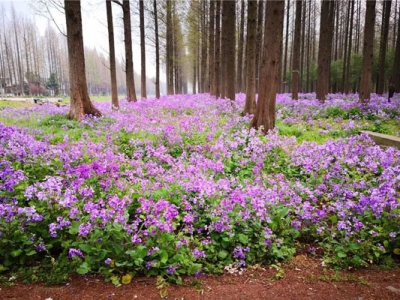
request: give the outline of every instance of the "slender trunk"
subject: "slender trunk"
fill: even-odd
[[[214,48],[215,42],[215,30],[214,26],[215,20],[215,3],[214,1],[210,1],[209,8],[210,17],[209,28],[209,56],[208,54],[209,62],[209,88],[210,94],[214,94],[215,90],[214,84],[215,84],[214,78],[215,60],[215,55],[214,51],[215,47]]]
[[[397,33],[397,38],[396,45],[394,62],[393,69],[393,77],[392,79],[394,87],[394,91],[397,93],[400,93],[400,67],[399,69],[400,63],[400,21],[398,21],[397,26],[398,24]]]
[[[383,2],[383,8],[382,27],[379,56],[379,69],[376,93],[380,95],[384,94],[385,80],[385,66],[386,52],[388,40],[389,26],[391,7],[391,0],[387,0]]]
[[[146,81],[146,59],[145,38],[145,34],[144,13],[144,5],[143,0],[139,0],[140,25],[140,36],[141,56],[141,97],[143,98],[147,98]]]
[[[117,87],[116,68],[115,57],[114,34],[113,25],[112,8],[112,4],[110,0],[106,0],[107,22],[108,33],[109,47],[110,71],[111,87],[111,92],[112,108],[116,110],[120,109],[119,108],[119,105]]]
[[[255,98],[256,89],[255,72],[256,43],[257,25],[257,2],[252,0],[248,0],[247,30],[246,47],[246,61],[247,65],[246,74],[246,97],[244,110],[242,115],[250,114],[254,114],[256,105]]]
[[[321,20],[326,20],[326,22],[320,22],[320,36],[318,58],[318,75],[316,91],[316,96],[321,102],[325,102],[325,98],[329,91],[330,81],[330,73],[331,55],[334,20],[335,5],[335,1],[329,1],[326,0],[322,1],[321,14]]]
[[[159,99],[160,97],[160,63],[159,44],[158,24],[157,4],[155,0],[153,2],[154,11],[155,29],[155,40],[156,46],[155,44],[156,50],[156,83],[155,81],[156,98]]]
[[[305,1],[302,1],[303,8],[302,9],[302,21],[301,38],[300,65],[300,79],[299,88],[301,92],[304,92],[304,65],[305,47],[305,35],[306,35],[305,31],[306,17],[306,12],[307,8],[306,3]]]
[[[241,0],[241,7],[240,26],[239,31],[238,50],[237,59],[236,80],[236,91],[239,92],[243,92],[243,59],[244,37],[244,11],[245,9],[244,0]]]
[[[292,99],[298,100],[299,85],[300,71],[299,69],[300,65],[300,46],[301,36],[302,10],[303,0],[296,0],[296,11],[295,28],[294,39],[293,52],[292,75]]]
[[[136,94],[134,79],[134,72],[133,61],[132,46],[131,27],[130,4],[129,0],[123,0],[122,6],[123,12],[124,33],[125,45],[125,57],[126,69],[125,67],[126,75],[127,99],[129,101],[137,101]]]
[[[289,27],[290,7],[290,0],[285,0],[287,1],[286,14],[286,22],[285,41],[284,59],[283,64],[283,76],[284,92],[287,92],[287,85],[288,87],[287,80],[287,69],[288,49]]]
[[[346,70],[348,62],[348,55],[347,57],[348,51],[348,40],[352,39],[351,38],[348,33],[349,33],[350,15],[351,2],[348,2],[347,12],[346,19],[346,24],[345,33],[344,40],[345,38],[344,49],[344,56],[342,70],[342,83],[341,88],[342,86],[341,92],[343,93],[345,92],[346,78]]]
[[[172,1],[166,1],[167,9],[167,13],[166,36],[166,66],[167,90],[167,94],[169,95],[173,95],[174,93],[174,85],[173,76],[174,72],[173,65],[173,43],[172,20]]]
[[[221,70],[220,66],[221,58],[221,23],[221,2],[220,0],[216,0],[216,17],[215,21],[216,25],[215,44],[215,58],[214,79],[215,83],[214,84],[214,94],[217,98],[220,97],[221,93]]]
[[[350,70],[351,60],[352,44],[353,36],[352,38],[353,32],[353,18],[350,18],[350,26],[349,39],[349,43],[347,57],[347,61],[345,73],[344,88],[344,93],[348,94],[349,92],[350,94]],[[351,11],[350,15],[352,16],[354,13],[355,0],[351,0],[351,6],[350,11]]]
[[[256,89],[257,93],[259,91],[259,87],[261,72],[260,73],[261,67],[262,43],[263,37],[263,26],[264,6],[264,0],[258,0],[258,13],[257,28],[256,49],[256,63],[255,61],[256,69]]]
[[[224,30],[225,42],[224,52],[225,60],[225,71],[224,69],[225,76],[224,89],[225,93],[225,97],[231,100],[235,100],[235,44],[235,31],[236,17],[235,19],[236,11],[236,5],[235,1],[223,1],[223,23],[225,23],[225,32]]]
[[[370,97],[372,82],[371,84],[372,77],[373,53],[374,30],[375,24],[375,12],[376,0],[367,1],[367,6],[365,18],[364,33],[363,59],[362,72],[360,86],[360,90],[359,99],[361,103],[364,103],[371,98]]]

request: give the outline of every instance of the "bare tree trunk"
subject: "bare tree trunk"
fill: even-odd
[[[225,82],[223,82],[224,86],[225,86],[224,91],[225,91],[224,96],[231,100],[235,100],[235,42],[236,6],[235,1],[223,1],[223,23],[225,23],[225,26],[223,26],[224,31],[225,43],[224,52],[225,62],[224,66]]]
[[[286,14],[286,23],[285,42],[284,58],[283,63],[283,76],[284,92],[287,92],[287,69],[288,49],[289,27],[290,7],[290,0],[285,0],[287,1]]]
[[[206,14],[206,1],[201,2],[202,6],[201,25],[201,91],[202,93],[207,92],[208,88],[207,87],[207,41],[208,35],[207,35]]]
[[[293,48],[292,79],[292,99],[298,100],[299,85],[300,71],[299,69],[300,65],[300,46],[301,36],[302,10],[303,0],[296,0],[296,15],[295,24],[294,43]]]
[[[350,94],[350,70],[351,60],[352,44],[353,36],[352,38],[353,30],[353,19],[351,16],[350,21],[350,22],[349,43],[347,53],[347,62],[345,70],[344,85],[344,93],[348,94],[349,92]],[[350,15],[353,16],[354,14],[354,0],[351,0],[351,2]]]
[[[107,22],[109,46],[110,71],[111,87],[111,92],[112,108],[118,111],[119,107],[117,85],[116,70],[115,57],[114,34],[113,26],[112,7],[112,5],[110,0],[106,0]]]
[[[256,45],[257,23],[257,2],[252,0],[248,0],[247,30],[246,47],[246,61],[247,65],[246,74],[246,98],[244,110],[242,115],[250,114],[254,114],[256,105],[255,98],[256,91],[255,70],[255,61],[256,51],[255,47]]]
[[[220,66],[221,60],[221,2],[220,0],[216,0],[216,17],[215,21],[216,25],[215,34],[215,58],[214,79],[214,85],[215,91],[214,89],[214,94],[217,98],[220,97],[221,93],[221,70]]]
[[[326,22],[320,22],[320,36],[318,58],[318,75],[316,91],[316,96],[321,102],[325,102],[325,98],[329,91],[330,81],[330,70],[332,46],[332,41],[334,26],[334,21],[335,1],[323,0],[321,10],[321,20],[326,20]]]
[[[144,13],[144,7],[143,0],[139,0],[139,4],[140,24],[140,36],[141,56],[141,97],[143,98],[147,98],[146,81],[146,59],[145,38],[145,34]]]
[[[244,0],[241,0],[241,10],[240,23],[239,34],[238,47],[237,60],[236,81],[236,91],[238,92],[242,92],[243,90],[243,59],[244,37],[244,16],[245,4]]]
[[[211,0],[209,6],[210,4],[209,11],[210,16],[209,29],[209,56],[208,54],[209,62],[209,88],[210,94],[213,94],[215,91],[214,83],[215,84],[214,78],[215,60],[215,46],[214,48],[215,42],[215,30],[214,26],[215,20],[215,2]]]
[[[125,49],[126,77],[127,97],[128,101],[137,101],[136,94],[134,79],[133,57],[132,50],[131,24],[130,7],[129,0],[123,0],[122,5],[123,15],[124,31]]]
[[[256,111],[250,126],[256,129],[263,128],[262,131],[266,134],[267,132],[275,127],[275,123],[276,95],[279,83],[279,72],[281,59],[280,56],[280,47],[282,39],[283,30],[284,8],[284,1],[268,1],[267,3],[265,32],[264,36],[265,40],[264,45],[262,72],[258,101],[257,102]]]
[[[394,62],[393,69],[393,77],[392,79],[394,87],[394,91],[397,93],[400,93],[400,67],[399,69],[400,63],[400,22],[398,19],[397,26],[398,24],[397,33],[397,38],[396,45]]]
[[[372,77],[373,53],[374,32],[375,22],[375,12],[376,0],[367,1],[367,6],[365,18],[364,33],[363,59],[362,73],[361,78],[359,99],[361,103],[364,103],[371,98],[370,97],[371,89],[372,85],[371,81]]]
[[[166,40],[166,66],[167,90],[167,94],[169,95],[173,95],[174,93],[174,84],[173,77],[174,71],[173,64],[173,33],[172,26],[173,28],[172,19],[172,1],[166,1],[167,9]]]
[[[379,63],[379,71],[378,76],[376,93],[380,95],[384,94],[385,80],[385,66],[386,52],[388,40],[389,26],[391,7],[391,0],[387,0],[383,2],[383,7],[382,28],[380,40]]]
[[[344,56],[342,70],[342,83],[341,88],[342,86],[341,92],[343,93],[345,92],[346,78],[346,70],[348,62],[348,55],[347,57],[348,51],[348,42],[351,38],[349,35],[349,34],[350,14],[351,3],[350,0],[347,4],[347,12],[345,24],[345,32],[344,41],[345,39],[344,46]]]
[[[154,0],[153,3],[154,10],[155,28],[155,40],[156,46],[155,44],[156,50],[156,83],[155,81],[156,98],[159,99],[160,97],[160,62],[159,45],[159,41],[158,24],[158,20],[157,5],[156,0]]]
[[[86,115],[102,116],[99,110],[95,108],[89,98],[87,87],[85,67],[84,47],[83,43],[81,10],[80,5],[80,0],[72,1],[65,0],[64,4],[66,20],[69,62],[70,78],[70,94],[71,100],[69,118],[77,120],[81,120]]]
[[[258,93],[259,89],[260,80],[261,72],[261,60],[262,50],[263,42],[262,44],[263,36],[263,27],[264,5],[264,0],[258,0],[258,11],[257,28],[256,49],[256,60],[255,64],[256,68],[256,90]]]

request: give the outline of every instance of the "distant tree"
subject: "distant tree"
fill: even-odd
[[[252,120],[250,126],[256,129],[262,127],[263,133],[266,133],[275,127],[276,94],[278,89],[281,59],[281,44],[283,33],[284,7],[284,1],[268,1],[266,4],[266,17],[264,39],[264,45],[262,70],[261,74],[258,100],[257,102],[256,111]]]
[[[239,37],[238,40],[237,62],[236,79],[236,91],[239,92],[243,92],[243,80],[244,76],[243,67],[243,63],[244,41],[244,23],[245,15],[244,17],[245,7],[245,1],[241,0],[240,17]]]
[[[331,60],[332,44],[334,27],[334,23],[335,1],[323,0],[321,6],[321,20],[324,20],[320,24],[320,35],[318,57],[318,73],[316,91],[316,97],[322,102],[324,102],[329,90],[330,80],[330,70]]]
[[[360,88],[359,99],[361,103],[365,103],[365,101],[370,99],[370,95],[372,86],[372,78],[373,56],[374,33],[375,29],[375,12],[376,0],[367,1],[367,6],[366,10],[364,30],[363,57],[362,73],[361,77]]]
[[[57,77],[57,74],[53,73],[51,73],[49,79],[46,84],[46,88],[53,91],[55,96],[59,94],[59,85]]]
[[[118,94],[117,87],[116,67],[115,60],[115,55],[114,34],[113,23],[112,8],[112,4],[110,0],[106,0],[107,21],[109,48],[110,71],[111,87],[112,108],[118,110],[119,108]]]
[[[93,106],[88,94],[86,77],[84,49],[82,31],[82,23],[80,1],[81,0],[71,1],[64,0],[64,4],[66,20],[69,64],[70,90],[70,107],[69,118],[79,121],[86,115],[102,116],[99,110]]]

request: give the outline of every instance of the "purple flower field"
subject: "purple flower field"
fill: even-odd
[[[12,272],[21,267],[41,267],[80,273],[99,272],[117,284],[123,274],[165,275],[179,282],[179,275],[221,271],[226,264],[242,266],[288,259],[296,253],[312,249],[327,263],[342,266],[364,266],[374,263],[390,264],[400,253],[400,151],[392,148],[382,149],[366,136],[358,133],[360,129],[396,134],[400,119],[400,95],[391,102],[375,96],[365,108],[356,102],[357,96],[331,95],[323,106],[309,94],[303,95],[304,100],[292,101],[289,95],[279,95],[277,102],[277,130],[265,136],[248,129],[249,117],[240,117],[245,95],[239,94],[235,103],[201,95],[180,95],[129,103],[122,101],[120,112],[111,111],[110,103],[95,103],[105,116],[98,119],[88,118],[79,123],[65,119],[69,108],[49,105],[17,110],[5,109],[0,111],[0,271]]]

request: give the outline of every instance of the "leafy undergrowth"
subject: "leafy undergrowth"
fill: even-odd
[[[393,258],[400,254],[399,151],[392,148],[380,149],[366,135],[358,134],[361,129],[383,128],[393,134],[399,117],[399,98],[390,104],[382,98],[375,98],[364,107],[342,98],[328,101],[323,106],[313,100],[293,101],[281,94],[278,100],[278,129],[264,136],[248,128],[249,117],[240,117],[244,96],[239,94],[237,103],[214,99],[206,95],[179,95],[130,103],[122,102],[120,112],[112,111],[109,103],[97,104],[105,116],[97,119],[88,118],[79,123],[68,120],[65,116],[68,108],[46,105],[20,110],[5,109],[0,112],[0,182],[0,272],[14,273],[28,281],[43,280],[50,283],[64,281],[70,272],[82,274],[93,272],[102,274],[116,285],[130,281],[136,275],[161,276],[179,284],[183,274],[219,273],[228,265],[241,266],[273,263],[290,258],[297,252],[307,251],[321,255],[326,263],[341,267],[358,267],[373,264],[393,265]]]

